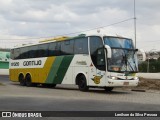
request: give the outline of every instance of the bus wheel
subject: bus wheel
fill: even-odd
[[[81,75],[78,79],[78,86],[80,91],[84,91],[84,92],[89,90],[89,86],[87,86],[87,84],[86,79],[84,75]]]
[[[107,92],[111,92],[113,89],[113,87],[104,87],[105,91]]]
[[[31,76],[29,74],[25,76],[27,77],[25,78],[26,80],[26,85],[27,87],[31,87],[32,85]]]
[[[19,77],[19,81],[21,86],[25,86],[26,84],[26,82],[23,75],[21,74]]]

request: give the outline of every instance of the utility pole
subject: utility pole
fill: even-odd
[[[135,39],[135,50],[136,48],[136,4],[135,0],[134,1],[134,27]]]

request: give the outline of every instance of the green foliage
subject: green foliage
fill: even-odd
[[[139,64],[138,68],[139,66],[139,72],[147,72],[147,62],[145,62],[147,61],[143,62],[140,64]]]
[[[160,57],[158,60],[150,59],[149,62],[149,72],[153,73],[160,72]],[[139,72],[147,72],[148,63],[148,59],[147,61],[143,62],[140,64],[139,65]]]

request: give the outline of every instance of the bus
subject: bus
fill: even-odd
[[[57,38],[49,40],[42,41],[36,44],[30,44],[17,47],[11,49],[10,70],[9,68],[10,76],[10,80],[14,82],[19,82],[23,86],[28,86],[42,85],[47,86],[54,87],[58,84],[69,84],[78,85],[79,91],[87,91],[91,87],[96,87],[103,88],[107,91],[111,91],[114,87],[133,86],[138,86],[139,78],[135,75],[138,71],[137,55],[137,51],[134,47],[132,39],[121,37],[96,34],[89,35],[85,34],[83,34],[73,37],[65,37]]]

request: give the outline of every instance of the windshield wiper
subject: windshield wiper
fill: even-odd
[[[131,64],[128,60],[127,58],[127,62],[128,62],[130,67],[132,70],[133,72],[134,70]]]
[[[128,60],[128,56],[124,53],[126,55],[122,55],[123,57],[123,61],[125,62],[126,68],[126,72],[127,70],[127,65],[128,67],[127,62],[132,70],[133,72],[134,70],[131,64]]]

